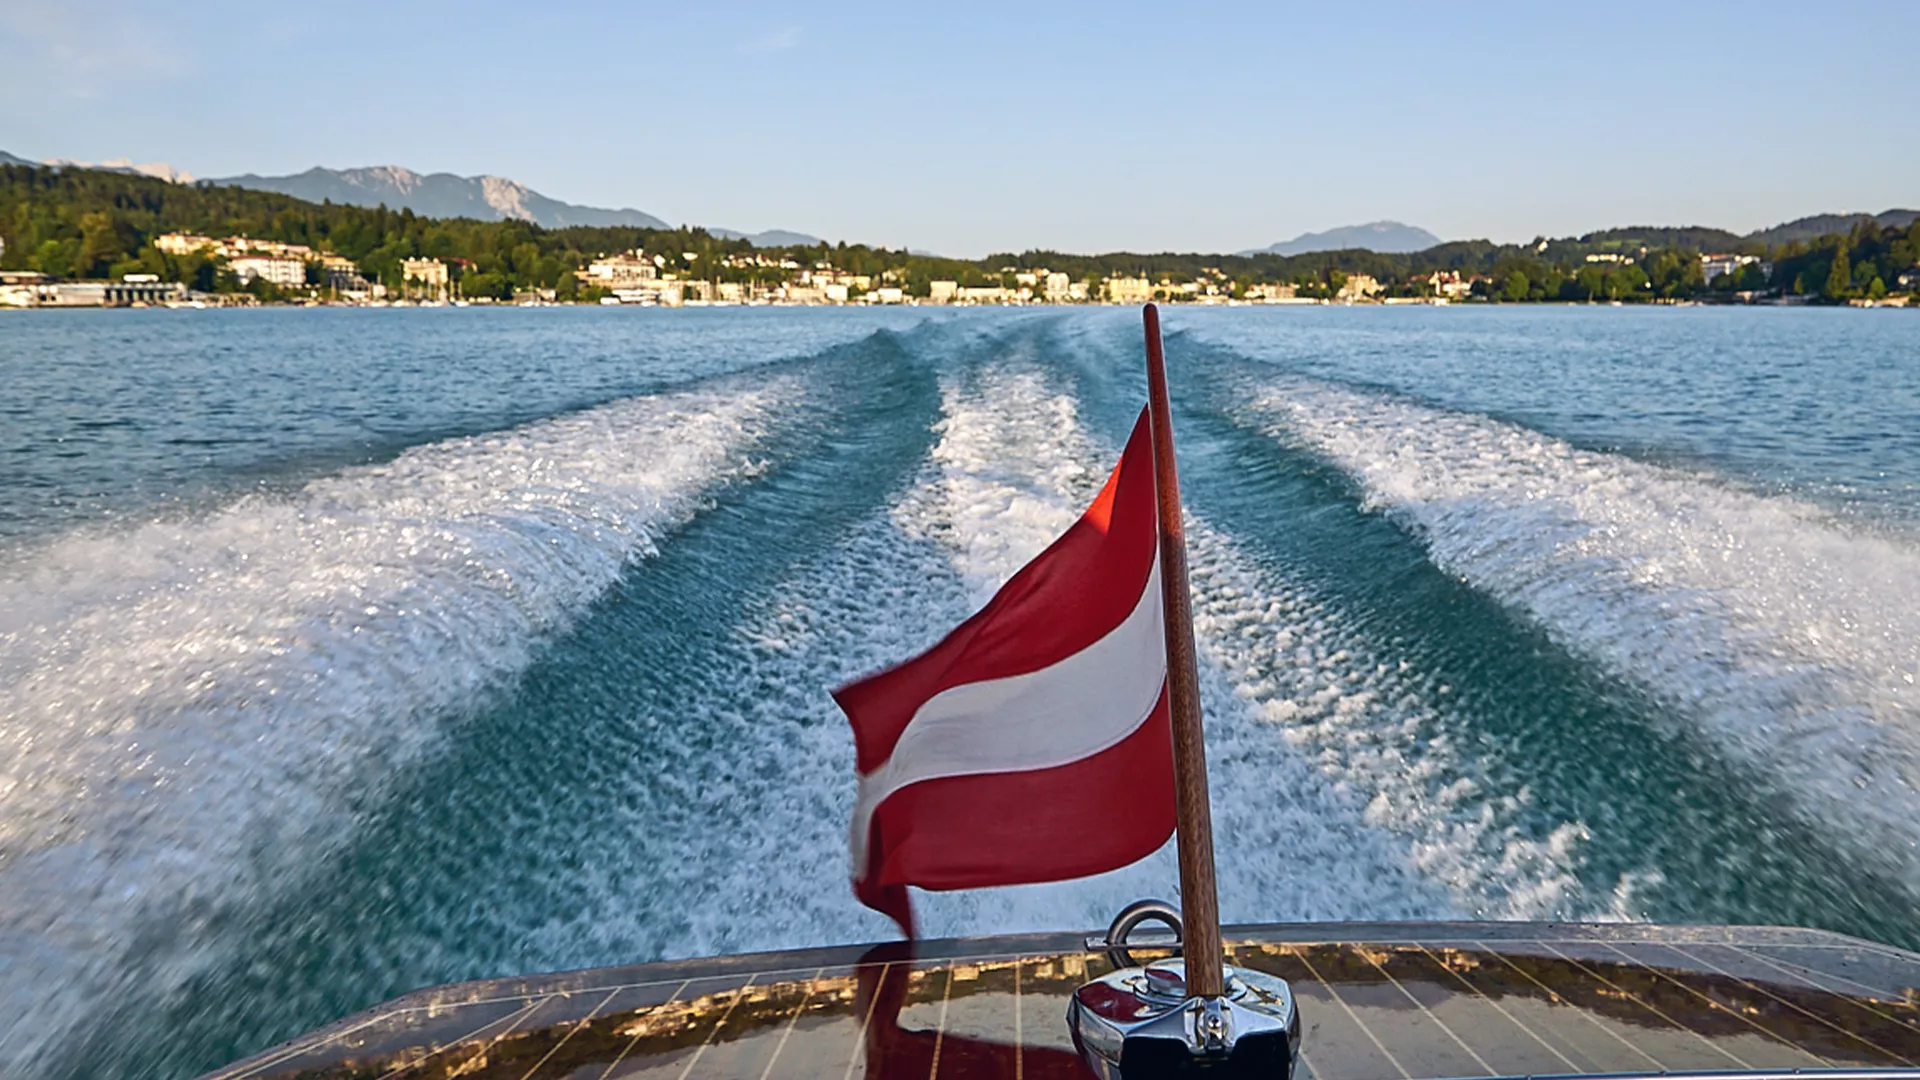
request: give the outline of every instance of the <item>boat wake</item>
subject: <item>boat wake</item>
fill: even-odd
[[[399,767],[432,749],[446,720],[473,709],[701,503],[703,491],[756,468],[755,448],[803,396],[797,380],[775,377],[629,400],[508,430],[417,447],[388,462],[317,479],[290,498],[248,497],[201,519],[150,524],[120,535],[67,535],[0,571],[0,789],[7,810],[0,820],[0,965],[0,1072],[31,1058],[117,989],[141,951],[193,943],[152,978],[185,977],[218,955],[222,913],[259,899],[289,867],[317,858]],[[147,942],[150,924],[167,944]]]
[[[952,318],[776,365],[404,453],[184,519],[55,538],[0,561],[0,1075],[185,1074],[404,990],[450,979],[892,937],[891,922],[857,905],[846,884],[853,745],[829,688],[930,646],[1065,529],[1099,490],[1139,405],[1137,321],[1127,316]],[[1518,426],[1230,359],[1186,366],[1176,397],[1222,901],[1227,921],[1495,918],[1819,918],[1835,897],[1860,898],[1840,929],[1904,927],[1919,885],[1920,554],[1901,541],[1851,533],[1809,506],[1572,445]],[[931,935],[1099,927],[1129,900],[1177,891],[1173,849],[1089,880],[917,897]],[[1875,870],[1907,890],[1850,880],[1853,868]]]
[[[1224,918],[1240,921],[1313,918],[1382,919],[1439,916],[1454,911],[1444,893],[1420,878],[1397,839],[1363,821],[1362,805],[1263,723],[1231,670],[1231,645],[1223,646],[1209,626],[1201,628],[1201,646],[1215,663],[1202,667]],[[1074,521],[1105,479],[1125,431],[1098,440],[1086,429],[1076,397],[1031,360],[997,361],[945,385],[945,413],[927,481],[895,512],[905,531],[940,543],[975,607]],[[1079,881],[924,896],[923,917],[928,934],[963,934],[1101,925],[1125,904],[1146,895],[1175,895],[1178,873],[1170,844],[1144,862]],[[1219,539],[1200,522],[1192,535],[1198,565],[1232,560]],[[1233,603],[1233,584],[1196,574],[1196,604]]]
[[[1277,441],[1324,457],[1359,484],[1365,507],[1388,517],[1423,541],[1435,565],[1534,620],[1559,645],[1658,697],[1672,714],[1685,717],[1727,755],[1819,821],[1842,824],[1835,836],[1857,849],[1853,855],[1920,892],[1920,606],[1920,553],[1898,541],[1849,531],[1806,503],[1740,491],[1712,478],[1583,449],[1516,425],[1304,378],[1272,376],[1249,393],[1244,413]]]

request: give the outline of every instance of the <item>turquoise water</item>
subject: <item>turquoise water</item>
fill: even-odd
[[[1137,313],[1122,311],[474,310],[37,313],[0,321],[0,975],[0,1073],[43,1076],[186,1076],[409,988],[467,977],[887,937],[891,924],[855,904],[845,883],[852,744],[825,688],[931,643],[1073,518],[1109,467],[1143,396]],[[1920,319],[1900,311],[1321,309],[1172,310],[1167,318],[1207,705],[1223,910],[1227,919],[1545,918],[1798,923],[1920,947]],[[920,898],[934,934],[1101,925],[1128,899],[1174,891],[1170,851],[1085,882]]]

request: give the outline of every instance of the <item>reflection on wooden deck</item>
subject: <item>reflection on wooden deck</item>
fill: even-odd
[[[1357,1080],[1648,1071],[1920,1066],[1920,956],[1831,934],[1785,929],[1507,924],[1383,924],[1239,928],[1228,932],[1233,963],[1283,976],[1294,986],[1305,1024],[1301,1080]],[[467,1077],[587,1080],[622,1078],[1000,1077],[1030,1080],[1086,1077],[1064,1028],[1067,997],[1084,980],[1108,970],[1107,959],[1066,934],[924,942],[911,956],[898,946],[764,954],[462,984],[409,995],[215,1073],[222,1080]]]

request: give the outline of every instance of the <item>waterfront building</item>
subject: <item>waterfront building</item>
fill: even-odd
[[[257,278],[281,287],[298,287],[305,284],[305,263],[302,259],[288,255],[264,253],[248,253],[229,257],[228,266],[243,285]]]
[[[450,280],[449,266],[439,259],[420,259],[410,258],[402,261],[402,276],[410,292],[417,290],[428,298],[445,300],[448,295]]]
[[[631,287],[612,290],[619,303],[649,306],[681,306],[686,298],[685,283],[677,281],[664,281],[656,280]]]
[[[336,255],[322,255],[321,262],[326,287],[340,294],[351,295],[365,294],[371,290],[369,283],[352,260]]]
[[[1002,304],[1013,298],[1008,290],[1000,286],[990,286],[988,287],[963,287],[958,290],[956,302],[966,304]]]
[[[664,277],[642,278],[627,276],[618,279],[625,283],[611,290],[620,303],[650,305],[678,306],[689,300],[710,301],[713,287],[705,280],[681,280],[669,275]],[[591,278],[587,280],[597,283],[609,279]]]
[[[156,274],[128,274],[120,282],[107,282],[103,290],[102,303],[107,306],[123,306],[135,304],[160,304],[187,300],[188,288],[182,283],[161,281]]]
[[[864,302],[876,304],[900,304],[905,302],[904,290],[898,286],[883,286],[866,293],[862,298]]]
[[[213,238],[203,235],[179,233],[168,233],[160,236],[154,242],[155,248],[162,253],[178,257],[192,254],[203,249],[214,249],[217,243]]]
[[[159,304],[182,301],[188,298],[187,287],[180,283],[159,281],[157,276],[136,274],[119,281],[55,282],[42,276],[35,280],[22,279],[17,283],[0,283],[0,306],[21,307],[117,307],[139,304]]]
[[[303,262],[314,257],[313,249],[307,245],[293,244],[276,241],[260,240],[243,236],[231,236],[218,242],[215,246],[215,253],[231,259],[242,255],[253,254],[296,259]]]
[[[1107,298],[1114,303],[1129,304],[1145,303],[1153,299],[1154,286],[1149,279],[1142,277],[1111,277],[1106,280],[1106,290]]]
[[[958,283],[954,281],[931,281],[930,286],[929,302],[936,304],[949,304],[955,301],[959,288]]]
[[[1704,281],[1709,282],[1724,274],[1735,272],[1748,265],[1761,263],[1757,256],[1732,254],[1702,254],[1700,257]]]
[[[657,281],[659,277],[659,265],[639,249],[629,252],[621,252],[592,261],[580,276],[584,283],[611,289],[633,288],[643,282]]]
[[[1049,272],[1045,278],[1044,295],[1049,302],[1062,302],[1070,298],[1071,286],[1069,275],[1059,272]]]
[[[1251,301],[1273,303],[1293,301],[1297,298],[1297,287],[1291,284],[1257,284],[1248,287],[1244,293],[1245,298]]]
[[[1338,291],[1335,298],[1342,301],[1351,302],[1368,299],[1382,291],[1382,287],[1378,281],[1370,275],[1357,273],[1348,276],[1347,280]]]
[[[1425,280],[1435,296],[1451,300],[1464,298],[1471,293],[1471,280],[1462,276],[1457,270],[1432,272]]]
[[[53,295],[54,286],[48,275],[37,271],[12,270],[0,272],[0,307],[32,307],[39,306],[43,297]]]

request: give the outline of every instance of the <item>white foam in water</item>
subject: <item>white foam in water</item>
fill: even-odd
[[[790,379],[759,379],[754,386],[637,398],[507,431],[415,447],[386,464],[346,470],[284,498],[247,498],[201,519],[148,525],[123,534],[67,536],[0,570],[0,1011],[0,1072],[12,1072],[115,990],[146,919],[170,926],[166,938],[217,951],[218,930],[194,930],[270,886],[277,868],[321,851],[350,824],[353,800],[370,794],[395,766],[433,746],[443,719],[479,702],[696,507],[702,492],[724,476],[753,469],[752,451],[778,414],[792,411],[802,388]],[[196,958],[180,956],[172,975],[184,977]]]
[[[1234,691],[1228,669],[1206,664],[1202,689],[1207,712],[1223,914],[1229,921],[1443,917],[1453,912],[1445,894],[1419,878],[1399,840],[1361,820],[1364,803],[1336,790],[1334,782],[1272,731]],[[1019,365],[991,366],[974,380],[950,382],[945,389],[946,415],[933,456],[935,479],[895,514],[907,532],[941,540],[977,604],[1072,523],[1097,491],[1118,450],[1098,447],[1086,434],[1072,397],[1052,391],[1039,373]],[[926,933],[960,934],[1102,926],[1123,905],[1142,896],[1176,896],[1177,868],[1170,845],[1143,862],[1090,880],[924,896]],[[1089,792],[1088,797],[1124,798],[1124,794]]]
[[[827,555],[765,591],[705,664],[721,678],[692,678],[673,715],[698,717],[698,724],[647,724],[651,768],[625,777],[635,790],[609,803],[599,830],[609,835],[645,837],[628,862],[610,866],[566,864],[569,891],[587,898],[561,919],[535,911],[536,928],[525,935],[546,966],[561,968],[608,962],[609,957],[688,957],[888,939],[895,934],[890,920],[859,905],[849,888],[847,829],[855,794],[852,731],[828,694],[832,687],[922,650],[968,611],[968,593],[933,545],[905,537],[884,511],[863,523]]]
[[[1590,833],[1581,821],[1561,821],[1540,838],[1519,822],[1533,804],[1528,790],[1504,791],[1476,757],[1457,748],[1441,729],[1448,691],[1403,661],[1388,661],[1337,607],[1318,599],[1310,586],[1258,567],[1227,537],[1199,522],[1188,529],[1197,644],[1231,682],[1237,707],[1251,711],[1315,764],[1336,790],[1364,804],[1365,823],[1391,832],[1406,844],[1405,859],[1422,877],[1444,888],[1458,910],[1481,919],[1627,919],[1632,879],[1623,880],[1605,897],[1589,897],[1577,874],[1580,846]],[[1340,911],[1321,911],[1315,918],[1351,918]]]
[[[1816,818],[1840,825],[1835,837],[1860,847],[1859,855],[1920,889],[1920,603],[1920,552],[1897,541],[1850,532],[1811,506],[1786,498],[1759,496],[1707,478],[1577,447],[1516,425],[1303,379],[1279,377],[1250,406],[1278,440],[1304,442],[1359,480],[1369,503],[1424,538],[1436,565],[1530,616],[1562,645],[1664,698],[1735,760],[1778,781],[1779,792]]]
[[[1527,790],[1506,791],[1434,729],[1447,694],[1420,675],[1377,656],[1366,635],[1304,585],[1258,567],[1226,536],[1190,514],[1188,535],[1209,743],[1224,916],[1234,920],[1484,917],[1611,919],[1629,917],[1635,880],[1628,874],[1603,896],[1587,895],[1576,873],[1586,825],[1566,820],[1537,837],[1519,824],[1532,808]],[[1030,370],[987,370],[975,385],[950,383],[934,481],[898,512],[907,531],[943,540],[977,603],[1061,532],[1090,500],[1117,450],[1095,447],[1080,424],[1074,402]],[[1084,882],[931,897],[927,903],[930,932],[971,933],[1098,923],[1131,898],[1172,894],[1178,874],[1169,849],[1143,864]]]
[[[1080,464],[1053,446],[1052,437],[1075,420],[1070,402],[1049,401],[1050,415],[1018,432],[978,424],[981,405],[948,385],[938,445],[900,502],[861,524],[816,565],[805,565],[760,598],[709,662],[727,678],[695,681],[683,710],[701,718],[698,732],[683,740],[678,724],[647,728],[656,748],[651,770],[631,778],[638,790],[617,802],[607,832],[647,837],[645,874],[623,865],[581,891],[592,899],[567,918],[541,923],[526,936],[559,965],[603,962],[607,955],[689,956],[885,939],[895,935],[890,920],[859,905],[849,885],[847,828],[855,791],[852,731],[826,692],[833,686],[904,659],[931,645],[985,600],[1000,581],[1074,519],[1055,486],[1089,483]],[[728,748],[719,773],[702,792],[674,791],[668,778],[711,768],[714,744]],[[965,923],[975,933],[1005,925],[1002,920]],[[645,877],[645,896],[623,884],[631,875]],[[1111,917],[1104,906],[1083,919],[1087,926]]]
[[[686,856],[650,861],[644,901],[611,882],[579,915],[541,927],[531,935],[559,956],[590,960],[578,943],[591,940],[650,955],[688,955],[889,938],[892,924],[859,906],[850,893],[846,831],[854,791],[852,735],[824,691],[835,683],[903,659],[929,645],[983,602],[999,584],[1072,523],[1103,479],[1112,455],[1085,436],[1074,402],[1016,364],[946,381],[938,441],[921,476],[897,505],[862,528],[828,560],[771,590],[719,659],[731,677],[686,705],[703,718],[701,744],[671,751],[666,771],[700,760],[708,741],[729,746],[729,764],[718,788],[670,807],[641,795],[642,817],[606,825],[656,836],[671,850],[694,838]],[[1230,671],[1209,666],[1204,677],[1225,912],[1229,920],[1440,917],[1459,914],[1446,890],[1422,879],[1402,838],[1364,821],[1366,801],[1335,789],[1342,782],[1302,755],[1233,690]],[[924,932],[936,935],[1099,927],[1134,898],[1177,895],[1177,871],[1170,845],[1142,863],[1094,878],[1052,884],[918,896]],[[681,919],[690,924],[663,940],[661,926]]]

